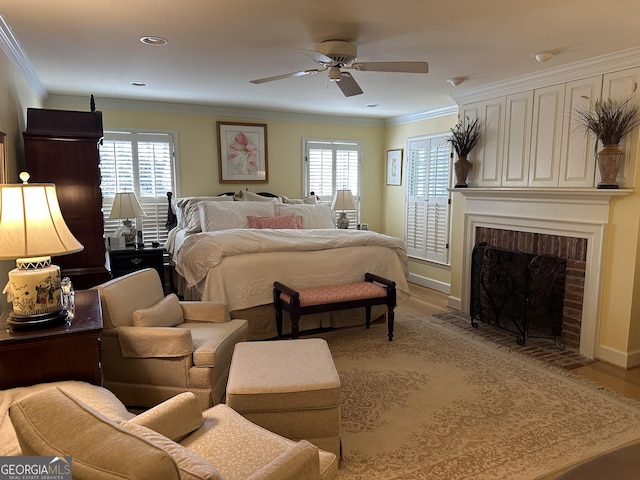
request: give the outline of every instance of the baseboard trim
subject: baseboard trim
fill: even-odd
[[[462,303],[461,298],[449,295],[447,305],[448,307],[462,311]]]
[[[596,358],[605,362],[627,369],[636,367],[640,365],[640,350],[636,350],[631,352],[626,352],[602,345],[599,345],[597,349]]]
[[[450,284],[442,282],[420,275],[412,273],[409,273],[408,277],[408,281],[443,293],[448,294],[450,293]]]

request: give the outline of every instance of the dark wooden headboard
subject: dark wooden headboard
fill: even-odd
[[[177,226],[177,217],[172,207],[172,200],[173,192],[167,192],[168,205],[167,210],[167,220],[165,224],[166,229],[170,230]],[[270,192],[257,192],[256,194],[261,196],[273,198],[279,197],[279,196]],[[219,196],[234,196],[237,192],[225,192],[218,195]]]

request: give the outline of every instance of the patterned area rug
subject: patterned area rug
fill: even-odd
[[[387,341],[385,324],[372,325],[371,329],[343,329],[316,335],[327,339],[342,382],[342,427],[343,457],[338,480],[482,479],[534,479],[586,458],[640,437],[640,404],[573,375],[569,371],[552,366],[482,339],[433,317],[421,318],[404,313],[397,315],[394,342]]]

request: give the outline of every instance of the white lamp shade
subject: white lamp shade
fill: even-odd
[[[15,259],[24,257],[51,256],[69,254],[81,251],[84,248],[71,232],[64,221],[59,205],[54,184],[0,184],[0,259]]]
[[[338,190],[335,195],[332,202],[331,206],[332,210],[356,210],[355,203],[352,194],[350,190]]]
[[[122,192],[115,195],[111,211],[108,219],[126,219],[146,216],[134,192]]]

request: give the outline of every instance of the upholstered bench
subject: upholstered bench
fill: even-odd
[[[244,342],[236,344],[233,352],[226,394],[226,404],[252,422],[290,439],[306,440],[325,450],[340,455],[340,379],[335,367],[327,342],[323,339],[309,338],[310,339]]]
[[[389,342],[393,340],[394,314],[394,308],[396,304],[396,293],[395,282],[367,272],[364,281],[355,283],[338,285],[314,287],[296,290],[279,282],[274,282],[274,301],[276,313],[276,323],[278,336],[282,336],[282,309],[286,310],[289,314],[291,321],[291,334],[294,339],[298,337],[299,331],[299,321],[301,315],[339,310],[362,307],[366,307],[366,327],[370,328],[371,310],[372,305],[387,304],[387,321]]]

